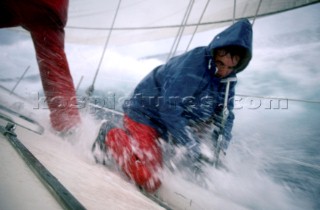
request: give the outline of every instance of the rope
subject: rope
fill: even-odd
[[[191,42],[192,42],[196,32],[197,32],[198,28],[201,23],[201,22],[206,10],[207,10],[207,8],[210,2],[210,0],[207,0],[207,2],[202,13],[198,22],[192,35],[187,46],[186,50],[187,52],[191,44]]]
[[[309,100],[301,99],[286,98],[278,97],[270,97],[258,96],[246,95],[240,94],[236,94],[236,96],[245,97],[260,98],[264,99],[277,100],[283,100],[294,101],[298,102],[313,103],[320,104],[320,101]]]
[[[88,88],[91,90],[88,90],[88,95],[91,96],[93,92],[94,86],[98,73],[99,73],[102,62],[107,48],[111,35],[111,34],[113,30],[117,15],[118,15],[119,7],[120,9],[121,0],[119,0],[117,7],[116,12],[114,16],[112,24],[108,34],[107,39],[104,46],[103,50],[102,55],[99,62],[98,67],[95,73],[93,81],[91,87]]]
[[[262,1],[263,0],[260,0],[256,11],[255,15],[253,19],[252,26],[253,26],[256,18],[260,9],[260,8]]]
[[[168,55],[167,60],[168,60],[175,54],[180,41],[183,33],[186,26],[186,24],[190,15],[194,2],[194,0],[190,0],[190,1],[185,14],[176,36],[174,42],[172,46],[169,54]]]

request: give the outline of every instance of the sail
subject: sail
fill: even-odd
[[[319,2],[319,0],[173,0],[107,0],[70,0],[69,7],[69,16],[68,23],[66,28],[67,42],[72,42],[86,44],[103,44],[110,34],[110,45],[116,46],[145,41],[150,41],[174,37],[179,33],[184,35],[191,34],[232,24],[235,21],[242,18],[248,18],[252,21],[257,17],[265,16],[300,7]]]

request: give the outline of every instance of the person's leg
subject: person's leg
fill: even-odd
[[[135,183],[143,188],[147,191],[152,192],[156,190],[160,187],[161,183],[159,176],[159,171],[162,166],[162,153],[157,141],[158,135],[156,130],[146,125],[135,122],[125,115],[124,120],[124,124],[126,131],[119,128],[115,128],[109,131],[106,137],[106,143],[108,148],[119,166]]]
[[[34,27],[30,30],[36,51],[37,59],[39,66],[42,83],[48,106],[50,110],[50,116],[52,127],[57,131],[64,132],[77,125],[80,123],[80,116],[78,111],[75,90],[64,49],[64,31],[60,29],[55,29],[43,27]]]
[[[77,104],[75,90],[64,48],[64,29],[67,19],[68,0],[46,1],[48,0],[31,0],[25,1],[21,0],[17,1],[5,0],[0,0],[0,27],[8,27],[20,25],[30,32],[35,47],[42,83],[48,106],[50,110],[50,116],[52,127],[57,131],[65,132],[80,123],[80,116],[77,108]]]

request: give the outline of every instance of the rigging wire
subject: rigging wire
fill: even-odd
[[[14,93],[14,91],[19,84],[22,80],[29,69],[30,68],[30,64],[25,70],[24,72],[16,83],[15,85],[10,92],[10,95]]]
[[[83,80],[84,76],[82,75],[79,82],[78,83],[76,87],[76,93],[78,91],[81,84]]]
[[[190,0],[186,11],[184,15],[183,19],[180,25],[179,24],[179,28],[174,40],[174,41],[169,52],[168,56],[166,60],[168,61],[170,58],[173,51],[173,49],[175,45],[179,35],[180,35],[182,27],[185,24],[185,20],[191,5],[191,4],[193,0]]]
[[[190,1],[187,8],[186,12],[183,19],[176,36],[173,44],[167,58],[167,61],[175,54],[180,41],[182,36],[187,23],[189,17],[194,3],[194,0],[190,0]]]
[[[233,14],[233,20],[232,22],[234,25],[235,21],[236,7],[236,0],[234,0]]]
[[[98,73],[99,73],[102,62],[107,48],[111,35],[119,10],[121,4],[121,0],[119,0],[117,7],[116,12],[113,19],[110,30],[109,31],[105,44],[103,50],[102,55],[99,62],[98,67],[95,73],[93,81],[91,85],[86,92],[87,92],[88,96],[90,96],[92,95],[94,90],[94,86]]]
[[[192,42],[196,32],[197,32],[199,26],[202,20],[205,13],[210,2],[210,0],[207,0],[207,2],[202,13],[198,22],[196,25],[195,29],[192,35],[186,48],[186,52],[187,52],[191,44],[191,42]]]
[[[255,15],[253,19],[252,26],[254,25],[255,20],[258,15],[258,11],[259,12],[262,1],[263,0],[260,0],[256,11]]]
[[[190,8],[189,12],[185,21],[185,24],[183,26],[182,31],[180,35],[177,43],[173,52],[172,56],[174,56],[176,53],[177,49],[179,45],[183,34],[187,23],[191,13],[193,6],[195,1],[193,0],[192,3],[191,7]]]

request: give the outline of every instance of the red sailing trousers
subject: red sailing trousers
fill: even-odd
[[[67,21],[68,0],[7,0],[0,0],[0,28],[7,27],[21,26],[30,32],[34,44],[43,87],[47,103],[50,110],[50,116],[52,127],[58,131],[66,131],[72,127],[80,123],[80,116],[77,107],[75,91],[67,60],[64,49],[64,27]]]
[[[157,142],[158,134],[156,130],[146,125],[134,121],[127,116],[124,116],[124,130],[119,128],[114,128],[109,131],[106,137],[106,144],[120,168],[137,184],[149,192],[153,192],[159,188],[161,184],[159,176],[159,171],[162,167],[162,156],[161,149]]]

